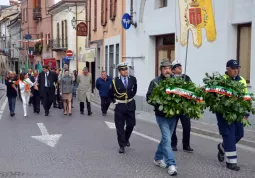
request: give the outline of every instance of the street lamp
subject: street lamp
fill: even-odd
[[[71,23],[73,27],[73,29],[76,29],[77,23],[77,21],[75,17],[73,17],[73,20],[72,18]]]

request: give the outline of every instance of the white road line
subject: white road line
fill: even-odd
[[[49,134],[44,124],[42,123],[37,123],[38,126],[43,136],[44,135],[49,135]]]
[[[3,113],[7,103],[8,99],[6,98],[2,106],[1,105],[0,114],[0,121],[2,118],[2,113]]]
[[[132,133],[140,136],[147,139],[157,143],[160,143],[160,141],[154,138],[141,133],[134,131]]]

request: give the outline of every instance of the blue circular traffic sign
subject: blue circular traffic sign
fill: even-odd
[[[125,30],[129,29],[131,26],[131,16],[127,13],[125,13],[122,17],[122,25]]]

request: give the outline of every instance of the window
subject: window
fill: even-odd
[[[105,46],[105,70],[107,74],[108,72],[108,46]]]
[[[46,45],[49,45],[50,38],[50,34],[47,34],[45,35],[46,39]]]
[[[116,57],[114,58],[116,58],[115,67],[115,75],[117,78],[118,74],[117,66],[119,63],[119,44],[116,44],[116,54],[115,52]]]
[[[156,9],[161,8],[167,7],[167,1],[169,0],[157,0],[155,1],[156,5],[155,3]]]
[[[94,27],[93,31],[96,31],[97,29],[97,0],[94,0]]]
[[[59,23],[57,23],[57,47],[60,47],[60,30]]]
[[[109,74],[112,78],[113,77],[114,65],[114,45],[110,45],[109,48]]]
[[[104,26],[106,25],[107,21],[107,4],[108,6],[107,0],[101,0],[101,25]]]
[[[238,42],[237,47],[238,45],[237,56],[237,61],[238,59],[241,67],[240,70],[240,75],[246,79],[248,84],[249,82],[250,84],[250,75],[251,51],[251,24],[244,24],[238,26]]]
[[[117,8],[117,0],[110,0],[110,18],[111,20],[115,20]]]

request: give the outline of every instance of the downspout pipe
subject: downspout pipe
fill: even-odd
[[[133,21],[133,12],[134,14],[133,9],[133,0],[130,0],[130,24],[134,26],[136,28],[137,27],[137,23]]]

